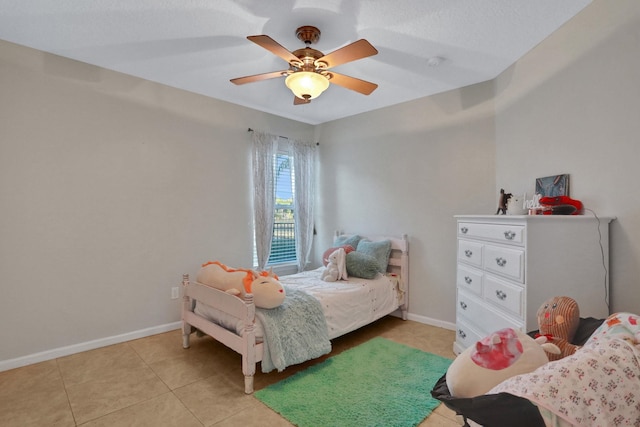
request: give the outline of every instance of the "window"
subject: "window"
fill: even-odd
[[[296,262],[295,230],[295,221],[294,196],[295,182],[293,164],[293,158],[287,153],[279,150],[273,160],[275,188],[274,220],[270,254],[268,262],[268,265]]]
[[[288,270],[295,269],[301,272],[309,264],[308,260],[313,240],[314,181],[317,144],[294,140],[254,131],[252,153],[254,229],[254,265],[261,270],[271,265],[281,274],[289,274]]]

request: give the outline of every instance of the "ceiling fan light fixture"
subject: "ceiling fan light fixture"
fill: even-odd
[[[288,88],[293,92],[295,96],[301,99],[310,100],[317,97],[329,87],[329,82],[328,78],[318,73],[310,71],[299,71],[291,74],[286,78],[285,83]]]

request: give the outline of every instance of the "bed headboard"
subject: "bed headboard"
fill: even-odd
[[[396,274],[399,278],[399,288],[404,291],[405,306],[407,306],[408,301],[409,279],[409,246],[408,235],[404,233],[401,237],[393,236],[387,236],[375,235],[371,236],[357,233],[362,238],[375,242],[376,241],[391,240],[391,252],[387,269],[388,273]],[[335,234],[336,237],[341,236],[351,236],[356,234],[356,233],[343,233],[338,230]]]

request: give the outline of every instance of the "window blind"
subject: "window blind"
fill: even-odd
[[[295,262],[296,260],[295,240],[294,209],[294,192],[295,184],[293,159],[285,152],[280,151],[276,155],[274,159],[275,193],[275,209],[273,233],[271,246],[271,250],[268,265]]]

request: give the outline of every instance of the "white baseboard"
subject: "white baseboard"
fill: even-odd
[[[62,357],[90,350],[137,339],[178,329],[182,327],[182,322],[178,321],[173,323],[152,327],[119,335],[99,339],[58,348],[20,357],[18,358],[0,361],[0,372]],[[455,330],[456,328],[454,323],[443,321],[436,319],[409,313],[407,319],[433,326],[440,327],[451,330]]]
[[[421,323],[433,326],[439,327],[450,330],[456,330],[456,326],[455,323],[448,322],[424,316],[416,315],[417,314],[408,313],[408,319]]]
[[[148,328],[119,335],[99,339],[58,348],[12,359],[0,361],[0,372],[33,364],[90,350],[137,339],[182,328],[182,321],[171,323]]]

